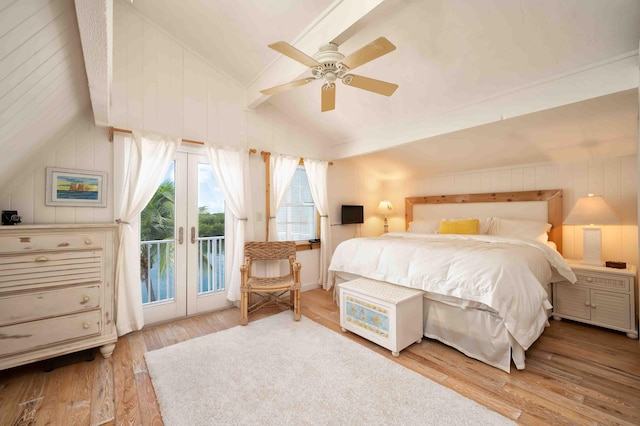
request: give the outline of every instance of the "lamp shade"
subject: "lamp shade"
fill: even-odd
[[[385,216],[393,213],[393,206],[390,201],[389,201],[385,199],[380,202],[376,210],[376,213],[381,215],[385,215]]]
[[[589,196],[579,198],[567,217],[563,223],[567,225],[587,225],[591,224],[595,225],[618,224],[620,220],[616,213],[611,208],[601,196]]]

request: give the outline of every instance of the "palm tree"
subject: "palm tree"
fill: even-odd
[[[158,188],[153,196],[141,214],[141,241],[155,241],[173,239],[175,234],[174,225],[175,189],[174,182],[170,180],[165,180]],[[168,262],[172,262],[174,249],[173,245],[169,245],[169,253],[165,250],[160,250],[159,245],[151,245],[149,252],[141,247],[141,280],[147,283],[147,287],[149,292],[150,301],[155,301],[156,297],[151,279],[148,272],[158,262],[159,269],[161,273],[165,272]]]

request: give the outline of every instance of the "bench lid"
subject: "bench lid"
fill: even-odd
[[[385,301],[392,303],[396,303],[422,295],[424,292],[421,290],[402,286],[365,278],[359,278],[357,279],[338,284],[338,288],[347,290],[356,291],[361,294],[376,298]]]

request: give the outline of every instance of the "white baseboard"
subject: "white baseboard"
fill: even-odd
[[[303,292],[319,288],[321,288],[322,287],[318,284],[314,282],[315,283],[311,283],[301,284],[301,288],[302,292]]]

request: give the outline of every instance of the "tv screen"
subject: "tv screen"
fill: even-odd
[[[363,205],[342,205],[342,219],[341,224],[363,224]]]

